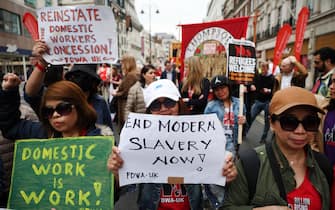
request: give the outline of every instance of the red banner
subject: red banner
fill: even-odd
[[[300,56],[302,48],[304,37],[304,33],[307,25],[309,14],[309,10],[307,7],[303,7],[300,11],[299,13],[297,22],[296,27],[296,38],[294,46],[294,54],[297,60],[300,61]]]
[[[283,51],[288,41],[290,36],[291,36],[292,30],[291,26],[288,24],[284,24],[279,31],[277,35],[276,43],[274,51],[273,66],[272,73],[274,74],[276,66],[278,65]]]
[[[226,57],[225,51],[228,50],[228,44],[230,40],[234,39],[239,39],[243,37],[246,37],[247,27],[249,17],[239,17],[241,18],[228,19],[219,21],[199,23],[195,24],[191,24],[181,25],[182,29],[181,59],[182,63],[181,72],[181,80],[183,76],[183,62],[185,58],[196,55],[196,56],[200,56],[205,59],[203,59],[202,63],[209,62],[209,59],[213,59],[215,56],[219,60],[219,56]],[[206,57],[211,57],[206,60],[205,56]],[[207,75],[208,77],[213,76],[211,75]]]
[[[39,39],[38,28],[38,24],[36,19],[31,13],[27,12],[23,15],[23,23],[26,28],[30,34],[33,40],[37,40]]]

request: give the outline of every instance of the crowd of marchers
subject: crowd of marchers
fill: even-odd
[[[6,207],[8,197],[13,156],[13,143],[19,139],[40,139],[88,136],[118,136],[130,112],[158,115],[197,115],[215,113],[225,132],[226,144],[225,148],[226,156],[221,175],[226,177],[227,183],[225,187],[211,184],[170,184],[144,183],[119,187],[119,170],[124,164],[117,140],[111,151],[105,167],[115,176],[114,209],[167,210],[236,209],[293,209],[324,210],[335,209],[335,184],[334,180],[335,146],[335,50],[329,47],[322,48],[314,52],[312,64],[317,75],[312,90],[305,89],[305,81],[309,73],[305,66],[294,56],[282,57],[278,70],[272,71],[272,64],[270,60],[258,60],[253,82],[245,86],[243,93],[245,97],[243,109],[241,113],[238,86],[225,75],[214,75],[210,78],[206,78],[203,73],[204,66],[196,55],[184,59],[183,76],[177,65],[166,60],[163,71],[151,64],[139,65],[133,55],[123,55],[119,62],[111,64],[73,64],[69,66],[48,64],[42,57],[49,49],[45,42],[38,40],[33,46],[29,76],[22,88],[20,77],[13,73],[2,74],[0,94],[0,127],[2,136],[0,138],[0,207]],[[243,126],[243,136],[246,136],[260,112],[264,112],[264,127],[257,147],[239,151],[238,134],[239,127]],[[26,102],[22,104],[21,93]],[[273,135],[268,135],[271,128]]]

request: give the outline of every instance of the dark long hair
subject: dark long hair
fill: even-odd
[[[143,75],[147,73],[150,69],[154,69],[156,68],[152,65],[151,64],[147,65],[144,65],[141,70],[140,78],[139,82],[140,81],[142,87],[144,88],[145,86],[145,79]]]

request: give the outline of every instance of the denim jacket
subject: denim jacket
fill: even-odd
[[[239,105],[239,99],[234,97],[231,98],[232,102],[232,107],[233,107],[232,111],[234,114],[234,119],[233,138],[231,139],[226,139],[226,150],[230,151],[231,152],[235,155],[236,153],[235,149],[235,145],[237,145],[238,131],[238,125]],[[225,112],[224,108],[223,101],[219,100],[211,100],[207,105],[204,112],[206,114],[212,113],[216,113],[218,118],[223,125],[223,121]],[[244,104],[243,110],[243,114],[244,116],[246,112],[246,108]]]

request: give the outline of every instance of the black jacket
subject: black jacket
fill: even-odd
[[[37,138],[39,139],[48,138],[47,132],[43,126],[41,122],[21,119],[20,118],[21,113],[19,109],[20,103],[20,97],[19,92],[17,87],[16,89],[7,91],[0,90],[0,129],[2,132],[4,137],[15,140],[18,139],[26,139]],[[87,131],[87,136],[94,136],[101,135],[101,130],[96,128],[97,127],[93,126]],[[55,134],[54,138],[55,137],[61,137],[60,134]]]

